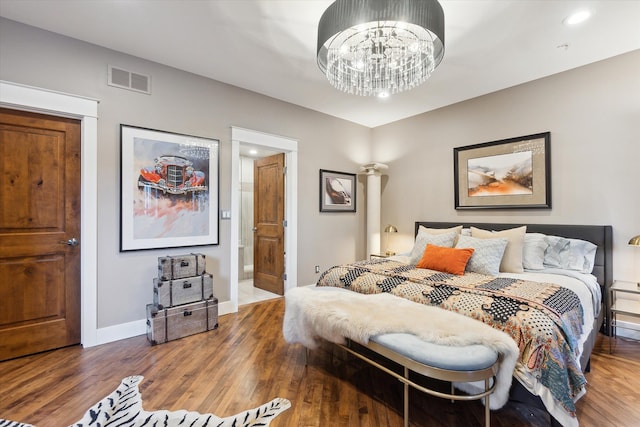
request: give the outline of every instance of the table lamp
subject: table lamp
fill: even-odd
[[[636,235],[629,240],[628,244],[631,246],[640,247],[640,235]],[[638,282],[638,289],[640,289],[640,282]]]
[[[386,238],[386,243],[385,245],[387,249],[386,250],[385,255],[389,256],[394,255],[395,255],[395,252],[391,251],[389,247],[389,233],[395,233],[398,231],[396,227],[392,225],[388,224],[385,228],[384,231]]]

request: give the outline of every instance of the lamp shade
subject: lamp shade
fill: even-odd
[[[384,232],[387,233],[394,233],[398,231],[396,227],[392,225],[389,224],[385,227]]]
[[[630,245],[635,246],[640,246],[640,235],[638,235],[634,237],[630,239],[631,240],[627,243]]]
[[[441,61],[444,55],[444,12],[438,0],[337,0],[326,9],[319,22],[317,44],[317,59],[319,67],[326,76],[332,86],[347,93],[365,96],[384,96],[413,88],[424,82]]]

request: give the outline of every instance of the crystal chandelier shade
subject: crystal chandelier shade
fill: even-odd
[[[210,155],[211,144],[207,142],[202,142],[195,140],[180,144],[179,151],[184,156],[191,158],[205,160],[209,159]]]
[[[393,94],[416,87],[427,80],[444,55],[444,14],[437,0],[338,0],[327,9],[320,20],[318,32],[318,63],[331,85],[344,92],[364,96]]]

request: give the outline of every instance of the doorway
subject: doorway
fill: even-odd
[[[0,291],[2,297],[0,313],[0,361],[80,343],[81,333],[80,312],[80,252],[78,246],[80,242],[80,159],[81,137],[80,120],[0,108],[0,155],[3,160],[0,170],[7,181],[0,196],[0,204],[3,208],[0,223]]]
[[[107,341],[98,336],[97,319],[97,201],[98,161],[97,160],[98,134],[97,130],[98,104],[97,100],[0,80],[0,107],[4,107],[80,119],[82,124],[81,129],[81,213],[82,217],[81,232],[83,242],[80,246],[81,266],[81,342],[84,347],[91,347]]]
[[[265,274],[260,251],[264,250],[263,245],[255,243],[260,240],[260,235],[257,224],[261,216],[261,210],[263,205],[260,201],[261,192],[255,188],[263,178],[257,170],[258,165],[274,157],[284,158],[284,153],[279,153],[268,148],[251,146],[247,144],[241,144],[240,149],[240,238],[238,254],[238,271],[239,281],[238,302],[239,306],[279,297],[283,291],[277,292],[261,283]],[[282,247],[275,253],[279,263],[284,262],[284,251]],[[281,283],[281,277],[276,278]]]
[[[231,306],[224,312],[234,312],[238,311],[241,278],[246,277],[251,270],[248,266],[246,275],[244,265],[251,265],[251,257],[245,257],[244,261],[240,260],[241,256],[248,253],[249,240],[253,239],[253,230],[250,239],[247,231],[242,232],[242,197],[248,198],[247,187],[254,187],[241,184],[241,176],[247,176],[241,173],[242,157],[251,157],[250,167],[246,164],[245,169],[253,171],[253,158],[248,151],[252,149],[263,152],[264,156],[280,153],[284,153],[286,166],[285,183],[285,219],[286,223],[284,243],[284,251],[286,255],[284,281],[284,292],[297,285],[297,140],[236,127],[232,127],[232,181],[231,208],[231,242],[236,244],[230,245],[230,300]]]

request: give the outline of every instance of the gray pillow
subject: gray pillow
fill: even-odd
[[[483,239],[460,235],[456,244],[455,248],[473,248],[474,252],[469,261],[466,267],[466,271],[474,272],[492,276],[497,276],[499,273],[500,266],[508,241],[509,240],[503,238]]]
[[[483,239],[500,238],[506,238],[508,243],[503,255],[500,267],[500,271],[506,272],[523,273],[523,248],[526,231],[527,226],[522,226],[500,231],[493,231],[480,229],[475,227],[471,227],[471,236],[477,238]]]
[[[455,231],[439,234],[431,234],[424,230],[419,228],[419,230],[415,240],[414,246],[411,252],[410,259],[410,264],[414,265],[418,263],[422,257],[426,248],[427,244],[445,247],[453,247],[455,240],[458,235],[459,234]]]

